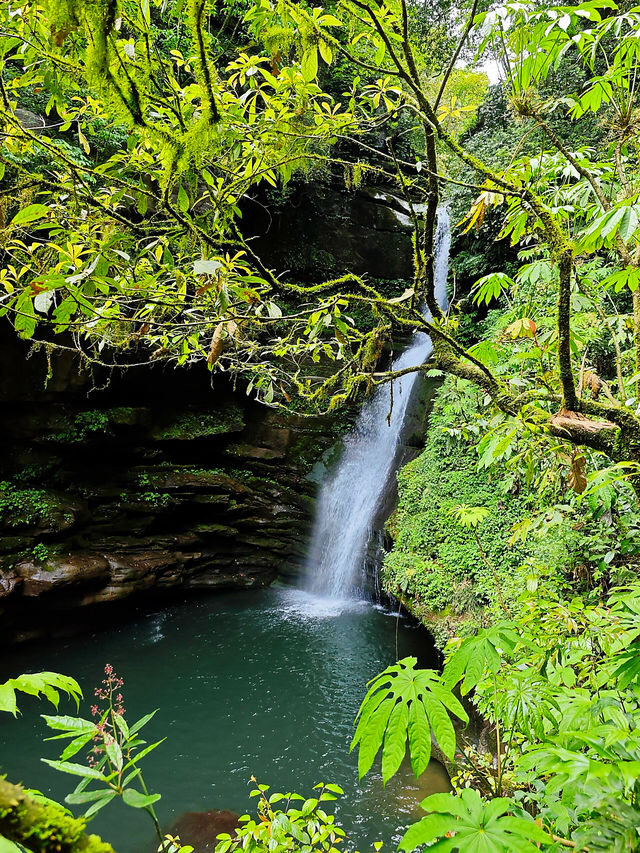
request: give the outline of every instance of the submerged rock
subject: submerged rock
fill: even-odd
[[[179,816],[167,833],[173,836],[178,836],[182,845],[192,845],[196,851],[213,851],[217,843],[216,836],[222,833],[233,835],[235,830],[239,825],[239,814],[226,810],[210,810],[202,812],[186,812]]]

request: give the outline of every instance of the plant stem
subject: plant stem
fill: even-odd
[[[496,792],[497,796],[501,796],[503,771],[502,760],[500,736],[500,723],[495,708],[497,705],[497,686],[494,680],[494,712],[496,716],[495,731],[496,729],[496,746],[497,754],[498,776],[496,783]]]
[[[576,842],[561,837],[556,835],[551,835],[553,841],[563,846],[572,848],[576,848],[577,846]],[[590,849],[585,847],[583,850],[587,851]]]
[[[165,850],[166,841],[164,837],[157,817],[152,804],[144,809],[149,814],[153,821],[156,832],[160,842],[160,850]],[[140,782],[141,787],[145,795],[149,794],[147,787],[145,783],[141,772],[139,768],[136,768],[137,772],[137,776]]]
[[[395,658],[397,663],[399,657],[399,644],[398,639],[399,623],[399,619],[401,610],[402,602],[402,594],[398,601],[398,609],[396,618],[395,633]]]
[[[511,752],[517,717],[517,713],[519,705],[519,702],[514,711],[512,724],[510,729],[508,742],[505,751],[504,760],[502,760],[500,772],[498,780],[498,789],[502,791],[502,783],[504,772],[504,765]]]

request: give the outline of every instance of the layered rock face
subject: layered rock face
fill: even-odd
[[[14,400],[0,412],[4,451],[0,481],[0,631],[16,640],[62,632],[113,603],[155,593],[257,587],[270,583],[278,573],[294,573],[300,568],[307,542],[316,485],[308,475],[321,454],[338,438],[338,428],[319,419],[285,416],[227,390],[208,391],[206,374],[195,404],[191,383],[180,393],[179,375],[148,376],[144,405],[108,405],[120,396],[145,396],[122,390],[96,396],[102,405],[88,408],[86,394],[59,402],[58,392],[47,400]]]

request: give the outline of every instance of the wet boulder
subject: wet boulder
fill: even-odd
[[[88,554],[76,554],[67,556],[52,556],[43,561],[34,558],[20,562],[15,567],[15,574],[22,579],[22,595],[29,597],[34,597],[46,593],[72,588],[83,589],[88,586],[101,585],[109,579],[109,564],[104,557]]]

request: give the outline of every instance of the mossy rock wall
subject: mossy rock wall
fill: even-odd
[[[387,522],[387,532],[393,544],[381,570],[383,588],[401,600],[411,612],[427,625],[440,643],[487,622],[500,606],[500,594],[507,601],[517,596],[522,577],[521,569],[528,553],[520,546],[510,544],[512,525],[531,513],[530,495],[503,494],[499,480],[493,479],[490,472],[478,469],[478,456],[473,445],[447,438],[446,428],[454,425],[455,418],[447,411],[443,396],[439,394],[430,417],[425,450],[398,473],[399,498],[397,510]],[[482,553],[472,529],[460,525],[450,510],[461,505],[486,508],[489,512],[477,528]]]

